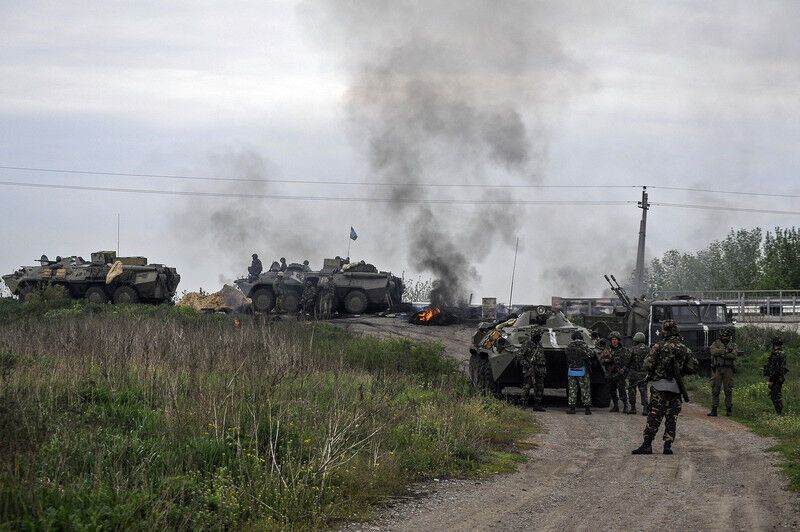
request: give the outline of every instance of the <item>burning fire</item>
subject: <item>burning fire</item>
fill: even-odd
[[[432,307],[425,309],[417,314],[417,320],[420,322],[428,322],[432,320],[441,313],[441,309],[438,307]]]

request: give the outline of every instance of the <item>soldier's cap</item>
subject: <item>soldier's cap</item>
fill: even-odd
[[[577,340],[583,339],[583,335],[581,331],[579,330],[577,330],[573,332],[570,339]]]

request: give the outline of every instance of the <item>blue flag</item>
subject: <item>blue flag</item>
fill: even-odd
[[[352,226],[351,225],[350,234],[350,239],[355,241],[356,239],[357,241],[358,236],[356,232]]]

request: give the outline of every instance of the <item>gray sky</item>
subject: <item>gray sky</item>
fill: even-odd
[[[0,2],[0,165],[147,173],[343,181],[378,180],[368,146],[374,130],[360,89],[364,70],[391,54],[414,77],[456,80],[476,105],[502,103],[518,110],[531,144],[532,162],[524,174],[487,164],[470,171],[468,182],[567,184],[644,184],[799,193],[800,141],[800,2],[614,2],[480,2],[404,2],[345,2],[121,2]],[[2,238],[0,271],[9,272],[44,253],[89,255],[92,250],[116,247],[116,212],[122,216],[121,251],[179,267],[183,289],[215,289],[246,269],[250,253],[319,263],[323,257],[345,253],[350,224],[360,233],[350,253],[398,274],[415,275],[420,263],[406,244],[411,211],[390,209],[383,204],[266,200],[231,200],[0,187]],[[515,235],[521,239],[515,300],[546,303],[551,295],[597,295],[603,288],[602,272],[623,273],[632,267],[640,211],[634,207],[516,207],[500,232],[488,235],[497,245],[478,246],[473,242],[476,206],[452,205],[435,209],[452,242],[474,261],[480,277],[470,288],[476,295],[507,299]],[[651,212],[649,258],[669,248],[692,249],[721,236],[731,227],[797,225],[798,217],[654,208]],[[64,176],[0,170],[0,180],[123,187],[325,196],[386,197],[386,188],[290,184],[251,185],[118,177]],[[650,201],[737,205],[798,211],[796,201],[653,190]],[[519,190],[514,199],[638,199],[638,189],[610,190]],[[425,181],[454,182],[464,168],[438,155],[423,169]],[[418,193],[425,197],[482,199],[488,191],[440,189]],[[526,39],[520,57],[502,47],[517,31]],[[417,50],[415,56],[405,55],[410,43],[432,43]],[[439,58],[452,68],[431,68]]]

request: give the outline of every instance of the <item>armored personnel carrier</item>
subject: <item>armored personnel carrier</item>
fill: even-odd
[[[252,300],[254,311],[268,313],[275,309],[279,291],[284,291],[280,312],[293,313],[299,311],[302,292],[307,282],[321,289],[330,286],[334,294],[333,310],[350,314],[359,314],[367,312],[379,312],[394,308],[400,304],[403,291],[403,281],[389,272],[379,271],[371,264],[359,263],[351,265],[342,265],[331,259],[326,259],[322,270],[314,271],[301,264],[289,264],[285,271],[266,271],[256,278],[248,277],[233,281],[243,293]]]
[[[546,328],[541,340],[547,364],[546,388],[567,389],[567,377],[566,347],[570,343],[573,332],[580,331],[589,348],[593,347],[589,330],[572,324],[563,313],[544,306],[538,306],[534,308],[526,307],[517,318],[505,321],[481,323],[473,338],[473,345],[470,349],[470,373],[474,385],[484,393],[499,396],[520,394],[523,380],[523,369],[518,358],[523,343],[528,340],[533,329],[537,327]],[[597,407],[609,406],[610,398],[607,381],[596,352],[590,368],[592,404]]]
[[[91,254],[91,261],[85,261],[82,257],[73,256],[51,261],[44,255],[38,260],[39,266],[24,266],[14,273],[1,277],[9,290],[23,302],[32,294],[50,285],[61,286],[72,299],[84,298],[90,302],[101,304],[112,302],[116,304],[149,303],[162,303],[171,301],[176,292],[180,277],[174,268],[158,264],[148,264],[147,259],[143,257],[117,257],[114,251],[99,251]]]

